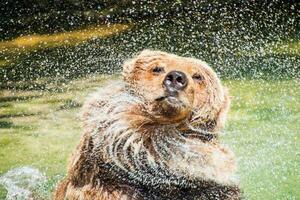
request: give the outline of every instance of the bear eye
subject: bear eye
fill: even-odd
[[[152,71],[153,72],[158,74],[159,73],[163,73],[164,72],[164,68],[162,67],[157,66],[153,68]]]
[[[203,77],[202,76],[198,74],[194,74],[192,77],[193,79],[199,82],[203,80]]]

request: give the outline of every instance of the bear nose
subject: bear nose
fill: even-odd
[[[182,72],[178,71],[170,71],[166,76],[163,82],[164,86],[168,89],[173,90],[183,90],[187,85],[188,80],[187,79],[186,75]]]

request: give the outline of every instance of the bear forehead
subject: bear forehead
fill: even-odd
[[[145,69],[147,69],[155,67],[164,67],[165,70],[169,71],[174,70],[183,71],[189,74],[193,74],[194,73],[203,71],[204,72],[209,67],[206,63],[201,61],[197,59],[178,56],[170,54],[164,54],[162,55],[157,55],[149,57],[144,58],[140,58],[139,63],[143,65],[141,66]]]

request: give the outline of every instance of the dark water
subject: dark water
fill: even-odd
[[[133,25],[131,29],[123,33],[107,38],[96,38],[84,43],[74,46],[64,46],[40,49],[35,51],[25,52],[12,55],[6,52],[0,52],[0,58],[4,60],[13,56],[14,62],[0,68],[1,88],[17,88],[9,82],[37,80],[46,77],[55,78],[48,81],[63,82],[89,74],[113,73],[120,72],[122,62],[144,48],[158,49],[182,55],[196,57],[206,61],[225,79],[261,78],[266,79],[282,79],[299,77],[300,70],[299,47],[299,4],[295,1],[272,1],[268,2],[262,1],[257,2],[249,1],[222,1],[211,3],[204,1],[167,1],[163,3],[131,2],[123,1],[119,4],[108,3],[86,2],[72,1],[61,7],[57,4],[46,2],[37,4],[33,1],[28,4],[17,2],[13,10],[9,1],[2,7],[1,34],[4,41],[22,35],[37,33],[41,34],[72,30],[91,25],[117,23],[129,23]],[[18,89],[43,89],[46,85],[34,83],[20,87]],[[92,17],[86,14],[96,12],[100,15]],[[297,47],[283,46],[295,43]],[[12,15],[13,11],[17,15]]]

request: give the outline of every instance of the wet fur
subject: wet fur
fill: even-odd
[[[125,81],[116,81],[90,95],[83,108],[84,132],[82,139],[71,159],[67,176],[58,186],[54,196],[55,200],[68,199],[100,200],[119,199],[239,199],[239,190],[235,176],[235,163],[233,153],[227,148],[219,144],[217,136],[207,140],[191,137],[185,137],[184,132],[190,131],[195,135],[215,135],[224,122],[229,105],[229,100],[225,90],[217,83],[218,88],[214,87],[208,90],[220,90],[218,94],[211,92],[215,99],[219,98],[218,102],[212,105],[207,102],[201,110],[193,109],[193,115],[184,120],[166,124],[158,124],[149,111],[149,102],[145,96],[138,91],[135,83],[140,77],[132,77],[128,79],[131,75],[138,76],[142,68],[136,67],[138,62],[147,62],[147,56],[154,57],[167,56],[162,52],[145,51],[135,60],[124,65],[124,73]],[[210,81],[215,81],[213,76]]]

